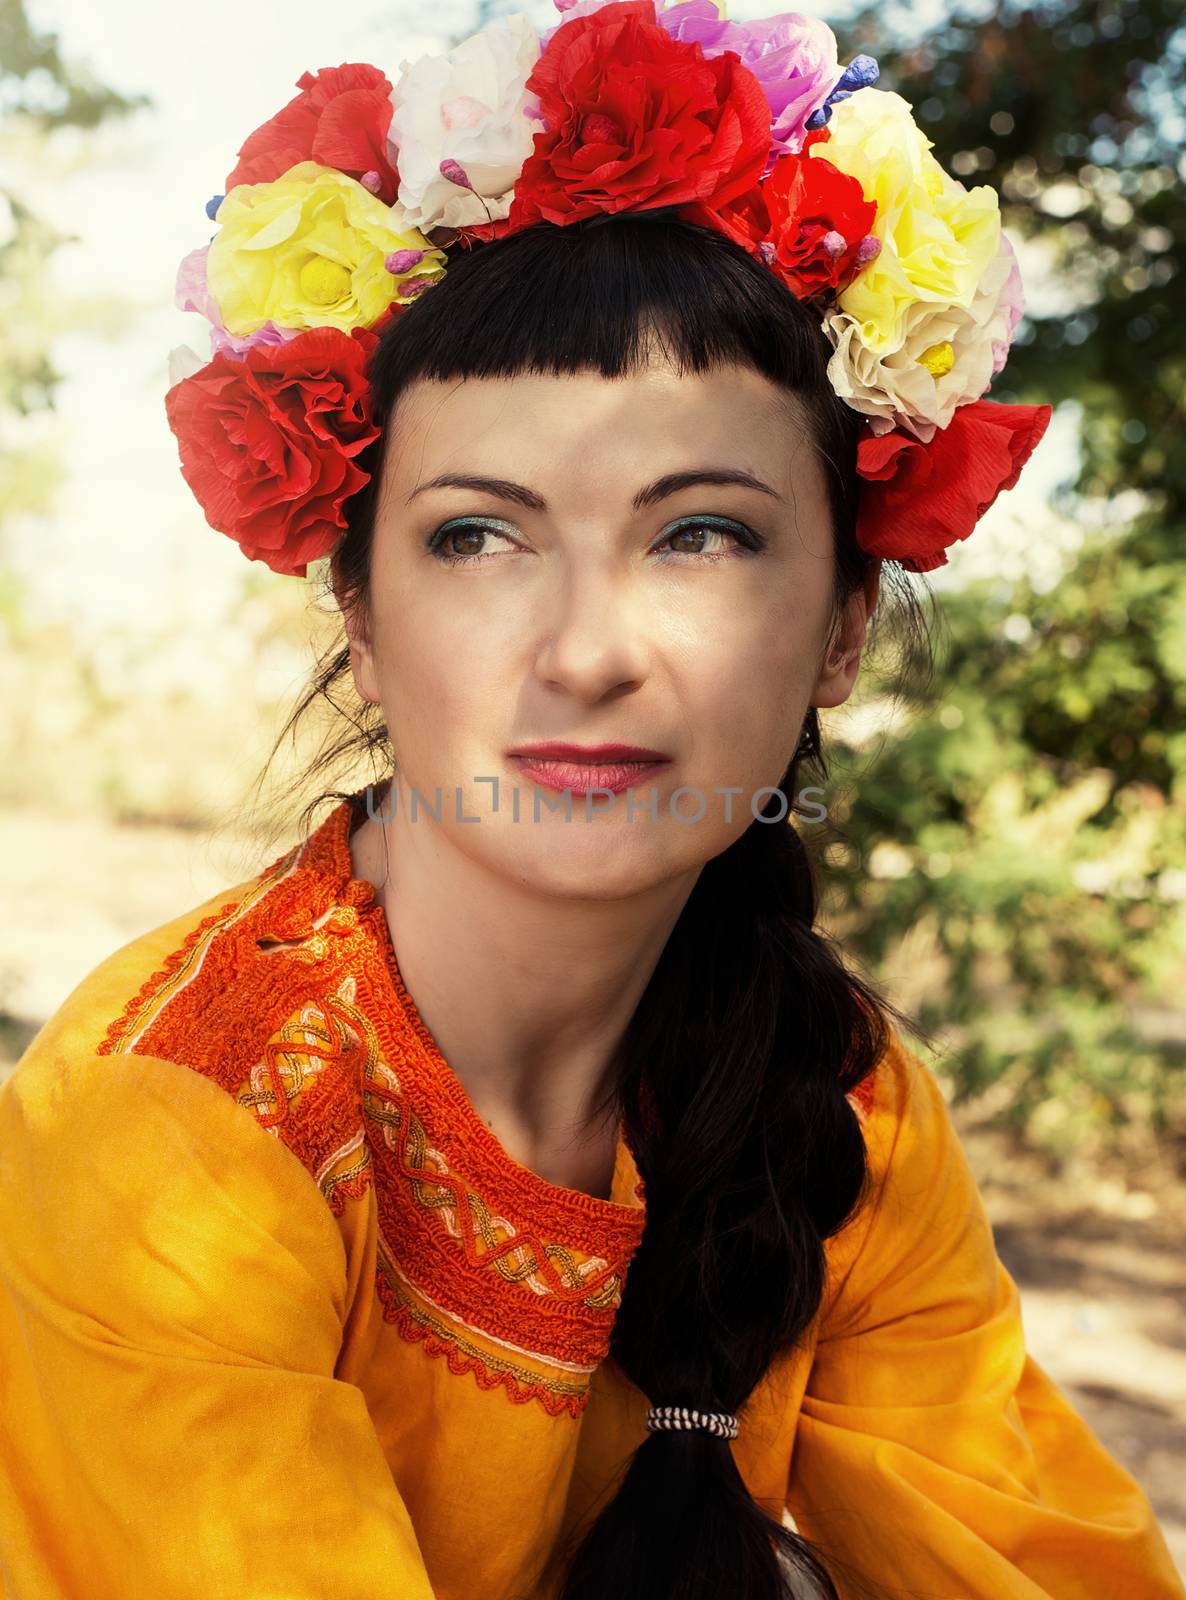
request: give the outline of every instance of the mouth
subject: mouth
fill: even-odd
[[[602,790],[614,793],[622,792],[664,771],[672,765],[671,759],[655,753],[629,759],[582,752],[580,756],[539,754],[534,751],[510,751],[508,758],[525,777],[544,787],[562,791],[569,788],[574,794],[584,794],[592,790]]]
[[[516,747],[508,755],[561,760],[582,764],[612,763],[616,762],[635,763],[668,762],[670,758],[667,753],[656,749],[615,742],[584,746],[564,741],[548,741]]]

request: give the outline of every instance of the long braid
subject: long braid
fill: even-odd
[[[813,928],[817,893],[799,832],[787,821],[755,820],[741,837],[704,867],[622,1041],[616,1090],[647,1195],[647,1229],[629,1272],[611,1343],[611,1357],[652,1402],[737,1414],[777,1356],[797,1345],[819,1307],[826,1280],[825,1242],[859,1206],[866,1181],[865,1145],[847,1095],[883,1051],[888,1033],[880,1006]],[[617,1491],[572,1554],[561,1599],[788,1600],[795,1572],[829,1600],[837,1593],[813,1546],[755,1504],[738,1473],[727,1440],[696,1430],[652,1433],[636,1452]]]

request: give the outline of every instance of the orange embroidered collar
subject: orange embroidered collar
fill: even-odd
[[[354,877],[349,841],[366,802],[363,790],[337,805],[311,834],[253,880],[241,895],[202,920],[111,1022],[100,1053],[134,1052],[179,1062],[218,1083],[300,1158],[336,1215],[373,1190],[378,1216],[376,1287],[388,1322],[486,1387],[504,1383],[511,1398],[578,1415],[586,1402],[590,1375],[605,1357],[628,1266],[645,1226],[645,1190],[621,1130],[610,1199],[556,1186],[514,1160],[479,1115],[439,1050],[403,983],[382,909],[369,882]]]
[[[365,789],[339,804],[309,839],[307,866],[310,871],[321,871],[326,891],[332,893],[335,903],[357,908],[360,922],[374,938],[392,994],[392,1010],[408,1028],[400,1043],[414,1045],[466,1139],[483,1145],[492,1165],[504,1167],[517,1181],[517,1186],[540,1202],[572,1205],[596,1219],[616,1219],[621,1211],[636,1212],[644,1205],[645,1189],[620,1125],[611,1197],[607,1200],[550,1183],[512,1158],[475,1109],[467,1093],[438,1048],[402,978],[386,918],[369,880],[355,878],[349,841],[365,813]]]

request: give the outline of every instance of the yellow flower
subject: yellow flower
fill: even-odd
[[[997,255],[1001,225],[997,193],[987,184],[969,190],[952,178],[931,154],[932,143],[914,122],[909,103],[897,93],[864,87],[833,107],[830,139],[810,146],[809,154],[825,159],[860,183],[864,197],[878,206],[872,231],[882,242],[880,253],[838,298],[838,306],[856,321],[861,343],[882,356],[899,348],[905,338],[909,308],[918,301],[970,308],[980,281]]]
[[[374,324],[393,301],[410,301],[415,293],[400,293],[405,280],[441,276],[446,258],[416,227],[401,222],[401,207],[384,205],[357,181],[320,163],[305,161],[292,166],[276,181],[235,186],[224,197],[216,213],[219,230],[209,247],[206,282],[229,332],[245,336],[270,321],[285,328],[335,327],[344,332]],[[396,251],[423,251],[422,258],[398,274],[387,271],[386,259]]]

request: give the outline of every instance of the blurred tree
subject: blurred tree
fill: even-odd
[[[1186,1010],[1186,567],[1186,321],[1180,314],[1186,223],[1186,33],[1180,0],[1050,0],[1047,5],[960,9],[921,35],[908,8],[879,4],[850,19],[845,38],[880,61],[883,85],[903,94],[946,168],[963,181],[996,187],[1007,229],[1044,254],[1065,305],[1055,314],[1028,314],[991,398],[1013,403],[1072,402],[1081,409],[1082,470],[1055,495],[1055,506],[1087,529],[1073,565],[1058,584],[983,582],[946,594],[933,683],[907,667],[897,716],[873,748],[854,737],[835,757],[849,784],[838,805],[842,836],[832,844],[835,920],[856,953],[884,972],[924,1025],[945,1031],[959,1099],[991,1086],[1009,1120],[1059,1147],[1138,1138],[1151,1127],[1186,1150]]]
[[[60,298],[51,306],[47,290],[49,262],[56,249],[73,239],[41,218],[27,197],[45,171],[47,153],[55,135],[66,128],[85,132],[151,103],[145,96],[126,97],[96,82],[85,68],[65,63],[56,35],[38,33],[29,22],[22,0],[0,0],[0,537],[7,518],[17,513],[46,510],[61,469],[55,449],[43,439],[30,442],[20,421],[51,409],[60,377],[50,360],[51,337],[69,327],[90,326],[102,319],[104,310],[81,295],[63,304]],[[17,599],[10,577],[4,582],[0,615],[12,623]]]

